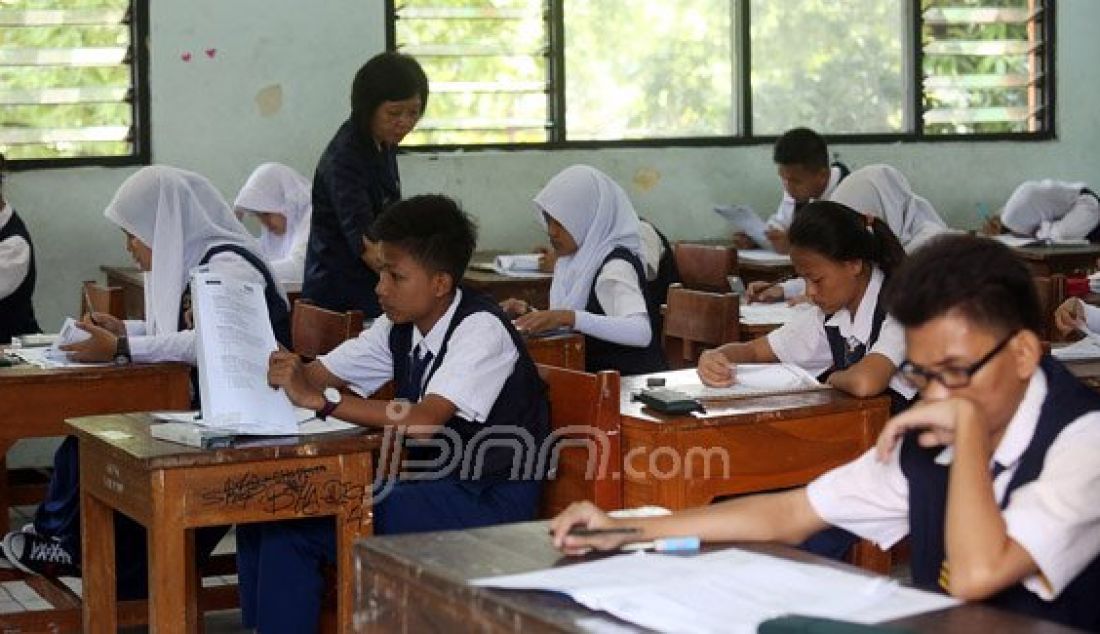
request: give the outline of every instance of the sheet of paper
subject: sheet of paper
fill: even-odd
[[[1024,237],[1006,233],[990,236],[995,240],[1011,247],[1018,247],[1036,245],[1042,242],[1033,237]]]
[[[795,319],[801,313],[814,310],[814,305],[807,303],[803,303],[792,306],[785,302],[767,303],[758,302],[741,305],[739,310],[740,322],[747,325],[758,325],[785,324]]]
[[[538,272],[540,264],[540,254],[535,253],[525,254],[499,255],[494,258],[494,268],[498,271],[517,271]]]
[[[28,364],[44,369],[67,368],[102,367],[114,365],[110,362],[84,363],[69,360],[65,354],[53,355],[49,347],[36,347],[32,348],[17,348],[8,350],[9,354],[19,357]]]
[[[66,317],[56,338],[49,348],[46,355],[49,359],[60,362],[64,362],[68,361],[68,355],[59,348],[62,346],[81,342],[90,338],[91,334],[77,327],[75,318],[70,317]]]
[[[218,277],[208,272],[194,275],[191,284],[197,344],[198,369],[202,411],[202,425],[228,430],[241,434],[275,435],[296,433],[298,426],[293,407],[283,389],[272,389],[267,382],[268,357],[277,347],[267,309],[262,285]]]
[[[715,400],[823,389],[830,389],[803,369],[792,364],[738,364],[734,367],[735,383],[728,387],[712,387],[701,384],[669,386],[685,393],[694,398],[704,400]]]
[[[714,212],[726,219],[732,226],[736,232],[744,233],[759,246],[765,247],[771,244],[766,235],[767,225],[753,209],[746,205],[734,205],[730,206],[714,206]]]
[[[1063,346],[1052,347],[1051,352],[1052,356],[1063,361],[1082,360],[1095,360],[1100,359],[1100,335],[1089,332],[1089,336],[1074,343],[1069,345]]]
[[[498,588],[561,591],[590,609],[603,610],[634,624],[660,631],[693,632],[754,632],[762,621],[786,614],[797,613],[871,624],[949,607],[959,603],[950,597],[904,588],[889,579],[781,559],[734,548],[690,557],[642,553],[629,554],[522,574],[471,580],[471,585]]]
[[[789,255],[781,254],[765,249],[739,249],[737,252],[739,262],[778,266],[783,265],[791,265],[791,260]]]
[[[323,422],[316,417],[316,412],[304,408],[294,407],[293,411],[297,425],[295,430],[285,435],[311,435],[350,430],[360,426],[329,416]],[[151,416],[157,421],[163,423],[180,423],[201,424],[202,420],[201,412],[195,410],[189,411],[163,411],[151,412]]]

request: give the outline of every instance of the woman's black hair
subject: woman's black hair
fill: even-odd
[[[886,223],[877,217],[860,213],[840,203],[829,201],[813,201],[797,212],[789,232],[790,245],[811,250],[835,261],[846,261],[861,260],[878,266],[888,278],[905,259],[905,253],[896,236]]]
[[[401,101],[418,95],[421,99],[421,114],[428,103],[429,87],[427,76],[420,65],[412,56],[390,51],[378,54],[365,63],[357,72],[352,85],[351,96],[352,117],[362,126],[367,125],[377,108],[385,101]]]

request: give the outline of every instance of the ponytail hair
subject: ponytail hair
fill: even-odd
[[[840,203],[831,201],[815,201],[808,204],[797,213],[789,233],[789,239],[792,246],[808,249],[837,262],[859,260],[878,266],[887,278],[903,261],[905,253],[897,237],[884,221],[869,214],[862,214]]]

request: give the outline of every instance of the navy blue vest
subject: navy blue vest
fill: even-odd
[[[492,299],[469,289],[463,289],[461,298],[446,332],[438,355],[434,357],[424,378],[425,385],[447,355],[449,343],[455,329],[464,319],[476,313],[489,312],[505,326],[519,355],[513,370],[483,423],[468,421],[455,414],[445,425],[461,442],[462,447],[455,447],[450,435],[438,434],[428,443],[406,442],[406,455],[409,460],[420,461],[440,460],[442,450],[440,442],[450,448],[450,456],[462,455],[461,460],[441,461],[454,467],[445,477],[464,480],[485,482],[512,479],[542,479],[545,468],[538,469],[538,454],[549,434],[549,413],[545,386],[525,345],[509,319]],[[392,354],[395,386],[397,394],[406,394],[417,388],[409,385],[413,323],[393,325],[389,338],[389,347]]]
[[[934,459],[942,447],[922,448],[911,433],[903,442],[900,454],[901,467],[908,482],[910,534],[912,547],[912,575],[915,585],[942,591],[938,584],[941,567],[945,560],[945,523],[949,467],[935,463]],[[1085,413],[1100,410],[1100,396],[1073,377],[1065,367],[1046,355],[1040,365],[1048,383],[1048,392],[1041,409],[1034,436],[1024,452],[1008,486],[1002,505],[1006,507],[1014,490],[1036,479],[1041,472],[1047,451],[1064,428]],[[1100,629],[1100,557],[1096,557],[1053,602],[1044,601],[1018,583],[990,598],[988,604],[1094,631]]]
[[[616,247],[601,264],[599,270],[613,259],[622,259],[631,264],[637,275],[639,288],[645,297],[652,335],[649,344],[644,347],[627,346],[585,335],[586,371],[594,373],[604,370],[617,370],[624,376],[643,374],[663,371],[668,369],[661,344],[661,331],[653,326],[660,323],[653,318],[660,315],[659,307],[654,306],[646,290],[646,280],[643,267],[638,257],[626,248]],[[585,311],[597,315],[605,315],[604,309],[600,304],[595,291],[596,282],[594,279]]]
[[[1086,237],[1087,240],[1091,243],[1100,243],[1100,222],[1098,225],[1092,229]],[[1088,188],[1084,188],[1080,191],[1082,195],[1089,195],[1096,199],[1099,204],[1100,202],[1100,195]]]
[[[22,237],[27,243],[30,249],[30,258],[28,271],[22,281],[12,294],[0,300],[0,343],[7,344],[16,335],[41,332],[34,314],[32,300],[36,279],[36,268],[33,243],[24,223],[13,209],[10,220],[0,230],[0,242],[15,237]]]

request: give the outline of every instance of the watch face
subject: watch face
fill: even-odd
[[[131,362],[128,356],[119,354],[114,357],[114,363],[117,365],[125,365]]]
[[[342,393],[337,389],[332,387],[328,387],[323,391],[323,395],[326,401],[332,403],[340,403],[342,399]]]

